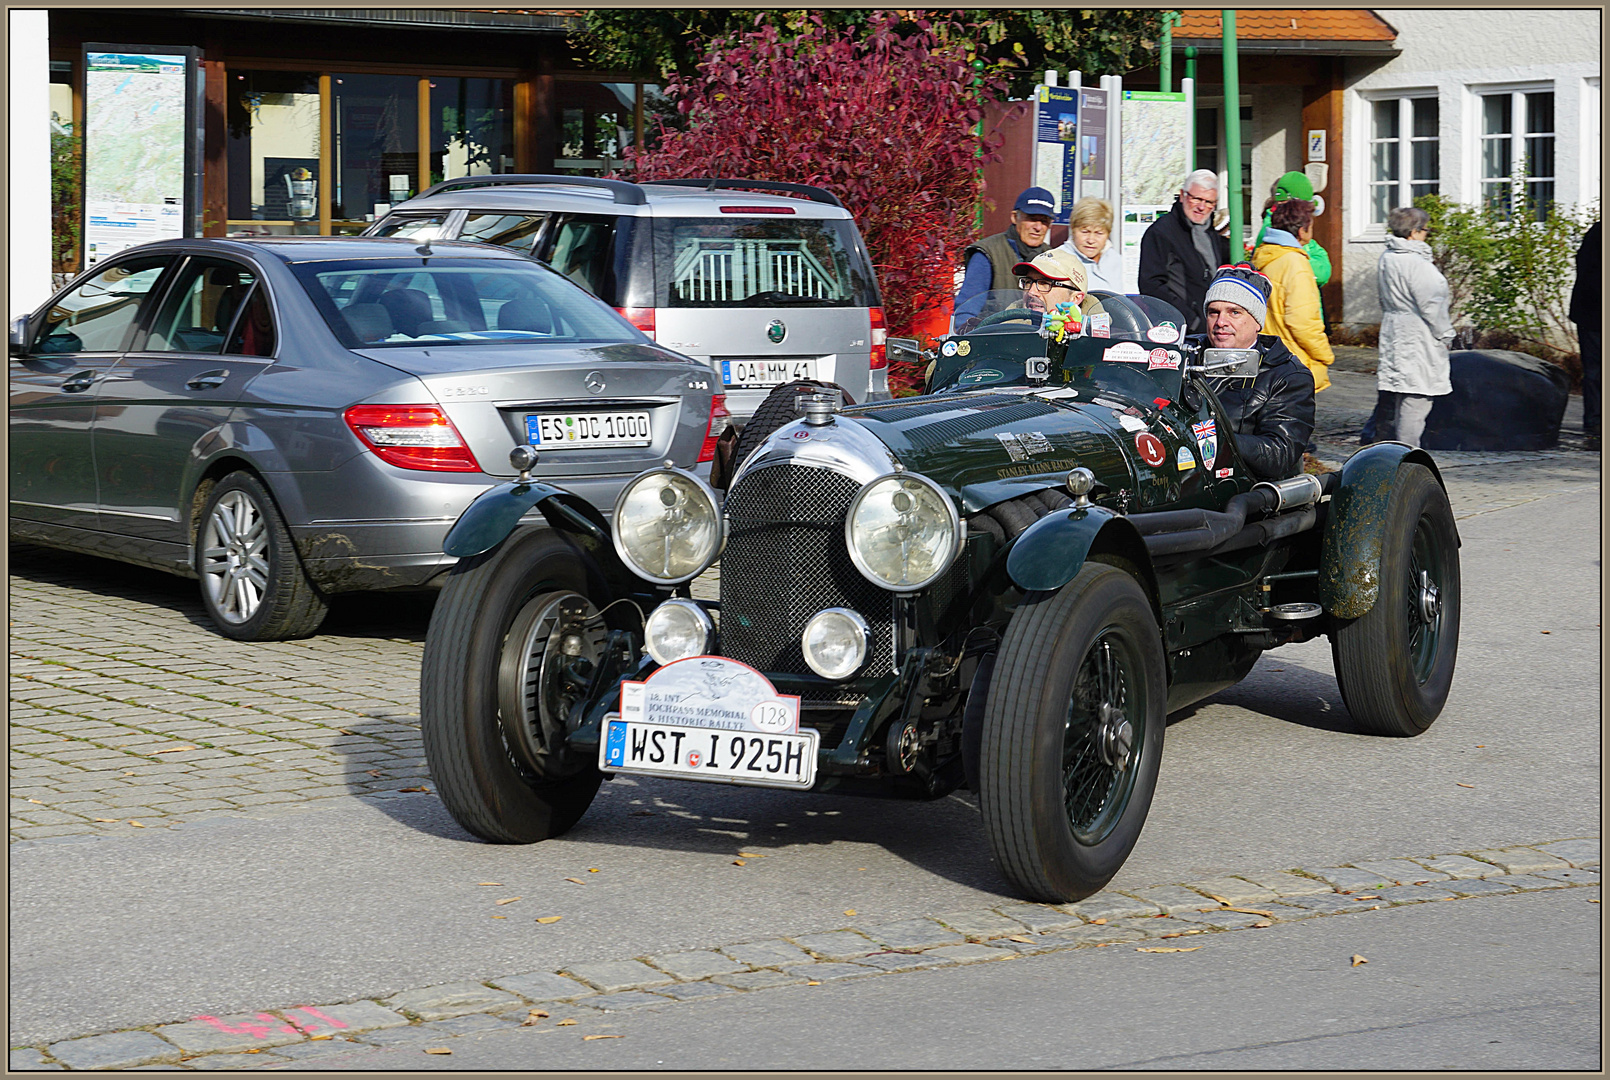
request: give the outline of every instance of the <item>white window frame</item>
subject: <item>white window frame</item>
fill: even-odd
[[[1413,148],[1416,143],[1436,143],[1438,150],[1437,172],[1429,180],[1433,193],[1442,191],[1443,157],[1442,151],[1443,107],[1439,92],[1434,88],[1374,92],[1366,96],[1363,123],[1364,162],[1361,172],[1363,191],[1362,214],[1366,230],[1373,233],[1386,231],[1386,220],[1374,221],[1374,197],[1377,188],[1389,185],[1396,187],[1391,208],[1412,205],[1414,187],[1429,181],[1413,178]],[[1375,114],[1377,105],[1395,101],[1398,109],[1398,134],[1395,140],[1398,160],[1397,180],[1377,181],[1374,176],[1375,148],[1379,141],[1375,137]],[[1414,101],[1433,101],[1437,108],[1437,132],[1431,136],[1414,136],[1413,131]]]
[[[1497,179],[1484,175],[1485,143],[1489,137],[1485,133],[1485,100],[1490,97],[1508,96],[1510,105],[1510,133],[1506,137],[1510,140],[1508,174],[1512,174],[1525,164],[1527,139],[1541,135],[1548,137],[1553,143],[1554,171],[1549,175],[1526,179],[1528,186],[1545,181],[1553,186],[1553,201],[1559,201],[1561,135],[1559,121],[1562,98],[1556,81],[1550,80],[1528,83],[1473,85],[1469,87],[1470,105],[1468,114],[1470,136],[1467,147],[1473,202],[1481,205],[1487,197],[1486,186]],[[1551,132],[1530,133],[1526,129],[1526,94],[1549,93],[1553,98],[1554,124]]]

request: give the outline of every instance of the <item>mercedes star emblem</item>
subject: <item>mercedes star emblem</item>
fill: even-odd
[[[595,395],[600,394],[604,391],[606,385],[605,380],[601,373],[597,371],[592,371],[587,374],[584,381],[585,386],[589,392]]]

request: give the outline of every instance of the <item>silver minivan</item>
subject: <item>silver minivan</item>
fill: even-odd
[[[871,261],[852,217],[832,193],[808,185],[708,178],[641,183],[565,176],[505,174],[450,179],[395,207],[365,235],[453,239],[501,245],[536,257],[599,297],[658,343],[709,364],[726,388],[726,406],[736,423],[749,419],[771,388],[799,378],[838,383],[860,401],[888,397],[883,306]]]

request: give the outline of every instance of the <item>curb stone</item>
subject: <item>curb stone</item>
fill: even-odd
[[[1406,903],[1599,886],[1597,838],[1577,838],[1542,845],[1249,875],[1140,890],[1135,896],[1109,892],[1066,905],[1017,904],[794,937],[823,956],[854,948],[853,962],[820,960],[784,938],[573,966],[564,974],[540,971],[477,982],[446,983],[405,991],[384,999],[284,1009],[156,1027],[91,1035],[9,1052],[12,1070],[286,1068],[334,1054],[366,1055],[385,1047],[421,1046],[473,1032],[519,1027],[533,1005],[582,998],[586,1001],[562,1006],[536,1030],[556,1030],[563,1019],[583,1023],[616,1012],[813,982],[817,983],[1154,939],[1225,933],[1253,926],[1388,908]],[[1225,882],[1245,882],[1270,898],[1255,903],[1269,918],[1218,908],[1202,896],[1201,910],[1166,912],[1167,901]],[[250,1024],[263,1030],[250,1046],[263,1054],[241,1053],[238,1034]],[[1470,856],[1501,857],[1511,866],[1535,868],[1535,873],[1504,872],[1502,863]],[[972,937],[990,936],[989,944],[964,940],[946,924]],[[1390,884],[1398,877],[1435,884]],[[575,980],[585,977],[604,993]]]

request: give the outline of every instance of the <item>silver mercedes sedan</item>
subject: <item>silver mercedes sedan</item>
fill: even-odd
[[[561,486],[606,516],[628,478],[667,460],[691,469],[711,459],[728,414],[708,366],[656,344],[601,301],[546,267],[512,251],[475,243],[386,238],[177,239],[139,246],[95,264],[39,309],[10,323],[10,537],[199,577],[204,605],[222,633],[241,640],[276,640],[313,634],[333,593],[430,585],[455,562],[441,550],[445,533],[463,509],[492,484],[515,477],[510,450],[527,444],[539,452],[530,478]]]

